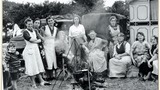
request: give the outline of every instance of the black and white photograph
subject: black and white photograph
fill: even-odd
[[[158,0],[2,0],[2,86],[1,90],[158,90],[158,71],[159,73],[158,65],[158,20]]]

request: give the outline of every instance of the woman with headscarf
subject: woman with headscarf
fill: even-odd
[[[114,45],[116,45],[118,43],[117,38],[118,33],[120,33],[122,29],[121,29],[120,25],[118,25],[117,21],[117,17],[115,16],[111,16],[109,20],[110,24],[107,29],[108,30],[109,30],[108,36],[110,37],[109,40],[109,55],[111,59],[113,56],[113,51]]]
[[[104,55],[104,51],[102,51],[103,47],[109,42],[106,40],[104,40],[98,37],[96,37],[96,32],[93,30],[91,30],[88,35],[89,35],[89,36],[91,40],[88,42],[87,46],[86,48],[83,44],[83,48],[86,50],[88,57],[88,61],[91,67],[92,67],[92,71],[96,73],[100,73],[106,70],[107,68],[107,64],[106,59]]]

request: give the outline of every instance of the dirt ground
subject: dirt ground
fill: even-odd
[[[119,79],[112,79],[106,78],[105,82],[106,88],[96,89],[99,90],[158,90],[158,81],[141,81],[137,78],[133,78]],[[31,87],[31,82],[29,78],[30,77],[25,77],[18,80],[18,90],[73,90],[73,85],[70,84],[70,80],[64,81],[60,87],[59,86],[62,80],[58,80],[56,85],[54,87],[55,80],[51,81],[49,81],[53,84],[49,86],[41,86],[37,84],[38,88],[36,89]],[[77,85],[75,90],[83,90],[79,87]]]

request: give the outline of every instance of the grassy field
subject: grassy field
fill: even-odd
[[[107,88],[99,89],[97,90],[158,90],[158,81],[141,81],[137,78],[133,78],[119,79],[110,79],[106,78],[105,83],[105,84]],[[53,85],[48,86],[42,86],[36,85],[39,87],[36,89],[31,87],[31,82],[29,78],[27,77],[25,78],[23,78],[18,81],[18,90],[72,90],[72,85],[71,85],[69,80],[64,82],[63,83],[61,87],[58,87],[60,83],[60,80],[58,80],[58,81],[54,88],[53,87],[52,89]],[[55,80],[54,80],[50,82],[52,83],[53,84],[54,84]],[[83,90],[77,87],[77,89],[75,90]]]

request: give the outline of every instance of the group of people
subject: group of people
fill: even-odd
[[[69,73],[72,73],[80,69],[86,68],[86,66],[90,68],[91,72],[100,73],[108,71],[108,77],[113,78],[118,77],[122,78],[127,77],[127,72],[130,66],[136,66],[139,70],[139,76],[146,80],[150,78],[152,74],[158,75],[158,37],[154,36],[152,38],[152,46],[145,40],[145,36],[142,32],[138,32],[136,37],[136,41],[131,46],[125,39],[125,35],[121,31],[121,27],[117,23],[117,19],[114,15],[110,17],[110,24],[108,27],[109,32],[108,34],[111,38],[111,40],[105,40],[98,37],[96,31],[91,30],[86,34],[84,26],[80,22],[80,18],[77,14],[73,18],[73,25],[69,29],[69,36],[63,31],[59,31],[54,25],[55,21],[50,15],[46,19],[46,25],[41,28],[41,20],[37,18],[33,21],[31,18],[27,18],[24,22],[27,28],[23,32],[23,36],[25,40],[26,44],[22,54],[23,58],[25,61],[25,74],[31,77],[32,85],[35,89],[37,86],[35,80],[37,76],[40,81],[40,85],[51,85],[46,81],[54,79],[53,71],[55,71],[55,75],[59,65],[59,58],[57,55],[61,54],[61,57],[66,58],[67,62],[68,68],[70,68]],[[43,78],[41,74],[45,72],[47,77]],[[14,46],[9,44],[8,49]],[[111,57],[107,59],[107,54]],[[13,53],[16,52],[12,49]],[[16,77],[17,74],[13,76]],[[8,50],[9,52],[12,50]],[[9,66],[12,67],[12,65]]]

